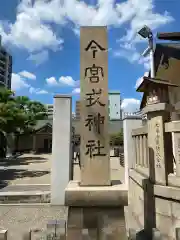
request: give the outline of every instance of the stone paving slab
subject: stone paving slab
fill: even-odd
[[[50,184],[46,184],[46,185],[44,184],[40,185],[36,184],[30,185],[31,184],[25,185],[27,184],[22,184],[20,185],[10,185],[5,187],[1,189],[0,188],[0,193],[3,192],[9,192],[7,191],[14,192],[30,191],[50,191]]]
[[[50,194],[50,191],[25,191],[19,192],[15,191],[17,192],[13,192],[7,191],[9,192],[0,192],[0,197],[3,196],[33,196],[46,194]]]
[[[36,155],[30,154],[26,154],[20,157],[23,159],[24,158],[31,158],[31,159],[30,163],[26,164],[23,165],[23,160],[21,165],[16,165],[3,167],[7,170],[6,171],[10,170],[9,174],[10,178],[8,181],[8,189],[7,187],[5,188],[7,189],[1,188],[0,191],[7,191],[6,189],[9,191],[22,191],[22,189],[27,192],[26,187],[15,187],[15,185],[24,184],[28,184],[30,185],[37,184],[37,189],[38,190],[49,190],[48,187],[44,186],[38,186],[38,185],[45,184],[50,184],[51,180],[51,154]],[[118,157],[112,157],[110,162],[111,168],[111,179],[114,180],[120,180],[124,183],[124,168],[120,165],[120,161]],[[74,180],[79,180],[80,178],[80,169],[78,164],[74,164]],[[35,186],[28,186],[28,189],[33,190],[35,190]],[[13,178],[15,179],[11,179],[11,177],[14,172],[16,173],[16,177]],[[35,160],[39,157],[46,159],[47,160]],[[25,177],[28,176],[30,171],[33,176],[31,177]],[[1,169],[4,169],[0,167],[0,171],[4,171]],[[2,175],[0,173],[0,180]],[[21,170],[26,172],[21,172]]]
[[[10,205],[0,206],[0,228],[3,229],[8,229],[8,240],[20,240],[24,234],[29,232],[30,230],[34,228],[39,229],[43,232],[46,229],[48,221],[55,220],[66,220],[67,216],[67,208],[63,206],[52,206],[49,204],[38,204],[37,206],[35,205]]]

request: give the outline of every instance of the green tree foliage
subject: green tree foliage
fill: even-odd
[[[123,145],[123,131],[121,130],[120,132],[113,134],[110,135],[110,145],[113,146],[119,146]]]
[[[0,130],[4,135],[5,136],[9,134],[17,134],[22,133],[29,132],[33,131],[33,127],[35,126],[38,120],[45,119],[47,116],[47,110],[44,105],[39,102],[35,101],[31,101],[28,97],[24,96],[15,96],[14,92],[10,90],[3,87],[1,87],[0,90]]]
[[[35,101],[31,101],[28,97],[24,96],[19,96],[15,98],[15,101],[17,106],[21,111],[21,117],[23,117],[23,121],[19,129],[19,132],[23,132],[32,131],[38,120],[41,120],[47,118],[47,110],[44,105],[39,102]]]

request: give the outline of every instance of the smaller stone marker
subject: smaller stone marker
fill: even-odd
[[[52,152],[51,175],[51,205],[64,205],[64,190],[70,179],[71,173],[71,145],[71,134],[72,106],[72,97],[65,95],[55,95],[54,98],[54,102],[53,125],[53,130],[52,137],[53,135],[52,148]]]
[[[107,32],[107,27],[81,27],[80,38],[80,50],[81,72],[81,117],[80,121],[81,143],[80,151],[81,161],[81,185],[86,186],[106,186],[110,185],[110,166],[109,147],[108,124],[109,119],[108,108],[108,75]]]
[[[7,239],[8,235],[8,230],[0,230],[0,240],[8,240],[8,237]]]
[[[177,228],[175,229],[176,233],[176,240],[180,240],[180,228]]]
[[[26,232],[23,234],[23,238],[21,239],[26,240],[32,240],[31,235],[31,230],[27,231],[29,232]]]
[[[153,234],[152,239],[155,240],[161,240],[161,234],[159,230],[155,228],[153,228],[152,232]]]
[[[137,231],[134,229],[129,229],[129,240],[135,240],[137,239],[136,235],[137,237]]]

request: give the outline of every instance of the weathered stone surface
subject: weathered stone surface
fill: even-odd
[[[83,240],[82,231],[81,229],[75,228],[68,228],[67,231],[67,239],[65,240],[73,240],[78,239],[79,240]]]
[[[151,180],[159,184],[166,185],[167,180],[167,176],[165,159],[164,138],[164,120],[162,114],[161,115],[155,112],[156,113],[149,113],[150,118],[148,121],[148,145],[149,149],[150,177]]]
[[[157,197],[158,196],[171,199],[178,200],[179,202],[180,198],[180,193],[179,189],[180,189],[179,187],[165,186],[158,185],[154,185],[154,193]]]
[[[162,238],[161,239],[161,234],[159,230],[155,228],[153,230],[152,236],[153,234],[152,238],[153,236],[153,240],[161,240]]]
[[[156,213],[166,216],[167,216],[171,217],[172,215],[172,205],[171,201],[165,200],[166,199],[155,198]]]
[[[0,230],[0,240],[8,240],[8,230]]]
[[[180,221],[180,203],[178,202],[174,202],[170,201],[172,208],[172,217],[175,218],[179,219]]]
[[[103,240],[108,236],[111,240],[110,236],[114,240],[118,239],[117,240],[121,239],[123,240],[127,239],[126,236],[126,229],[125,225],[124,208],[122,207],[108,207],[103,208],[101,207],[87,207],[83,208],[83,215],[81,209],[82,208],[75,208],[75,212],[71,206],[70,211],[77,214],[81,213],[83,217],[83,226],[82,226],[77,222],[75,217],[71,218],[68,218],[67,229],[67,235],[70,235],[69,236],[68,240],[71,239],[73,232],[79,236],[80,236],[80,234],[86,238],[89,234],[89,239],[99,240]],[[73,216],[70,213],[69,216]],[[68,221],[70,220],[71,222]]]
[[[23,192],[16,192],[18,193],[10,192],[1,192],[0,197],[0,204],[8,204],[25,203],[50,203],[50,193],[49,191],[43,192],[37,193],[39,192],[31,191],[27,192],[29,193]]]
[[[109,186],[92,187],[84,186],[80,186],[78,181],[70,181],[66,189],[65,190],[65,202],[66,206],[96,206],[125,206],[128,204],[127,189],[126,185],[122,184]]]
[[[67,227],[70,228],[83,228],[83,208],[81,207],[69,207],[68,212],[68,218]]]
[[[129,229],[129,240],[136,240],[137,232],[135,229]]]
[[[121,239],[123,240],[127,240],[126,227],[125,222],[124,209],[123,207],[121,208],[108,208],[100,210],[100,222],[99,231],[100,229],[99,235],[99,239],[102,240],[103,240],[104,233],[104,229],[105,231],[108,227],[108,232],[112,239],[117,240]]]
[[[22,238],[22,240],[31,240],[31,231],[25,231],[27,232],[23,233]]]
[[[156,214],[156,226],[158,230],[159,230],[162,235],[171,236],[173,235],[173,225],[172,218],[167,216],[167,217],[161,215],[157,213]]]
[[[180,240],[180,228],[176,228],[175,230],[176,234],[176,240]]]

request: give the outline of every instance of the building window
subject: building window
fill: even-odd
[[[116,112],[117,115],[120,113]]]
[[[115,108],[117,106],[115,103]]]

